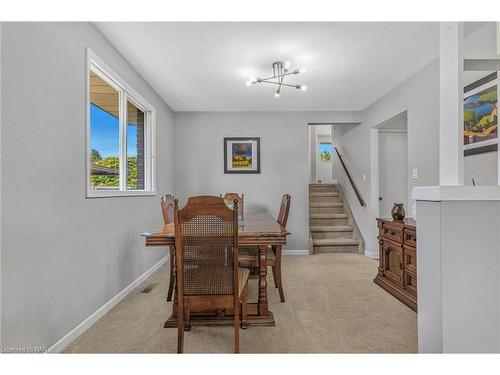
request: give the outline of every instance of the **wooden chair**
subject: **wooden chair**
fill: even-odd
[[[178,353],[183,353],[183,347],[185,323],[190,327],[190,312],[209,309],[218,310],[233,310],[235,335],[234,349],[235,353],[239,353],[240,304],[241,302],[242,327],[246,327],[247,321],[247,304],[248,292],[247,285],[249,270],[245,268],[239,268],[238,229],[238,202],[234,200],[234,209],[230,209],[221,197],[204,196],[190,197],[184,209],[178,209],[176,199],[174,215],[176,250],[177,298]]]
[[[161,197],[161,208],[165,226],[166,225],[174,222],[174,199],[173,195],[168,194]],[[171,301],[174,288],[175,280],[174,266],[175,262],[175,249],[174,245],[169,247],[170,263],[170,272],[169,287],[167,297],[167,301]]]
[[[273,278],[275,285],[279,292],[281,302],[285,302],[285,299],[283,289],[281,264],[282,252],[282,245],[278,246],[273,246],[268,248],[267,257],[267,264],[272,267]],[[258,252],[258,248],[240,248],[240,267],[257,268],[259,265]],[[278,215],[277,222],[284,227],[286,227],[291,201],[291,196],[288,194],[284,194],[281,201],[279,214]]]
[[[231,205],[235,200],[238,202],[238,206],[239,218],[243,220],[244,218],[244,194],[241,194],[241,198],[237,193],[230,192],[227,192],[224,196],[223,198],[225,202],[231,202]]]

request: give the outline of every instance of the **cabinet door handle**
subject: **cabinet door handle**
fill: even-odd
[[[400,270],[404,269],[403,268],[403,264],[401,262],[399,265]]]

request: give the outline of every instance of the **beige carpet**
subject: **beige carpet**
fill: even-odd
[[[274,314],[276,327],[250,327],[246,330],[241,330],[241,352],[245,353],[380,353],[397,352],[412,353],[417,351],[417,323],[416,314],[372,282],[377,270],[377,261],[355,254],[321,254],[312,256],[285,256],[283,266],[286,303],[281,303],[270,274],[268,280],[270,309]],[[134,291],[70,345],[65,350],[71,353],[141,353],[176,352],[177,329],[163,329],[163,324],[171,310],[171,303],[166,302],[168,267],[163,267]],[[233,329],[229,327],[193,327],[191,331],[185,333],[185,352],[204,353],[212,352],[229,353],[233,350]],[[252,284],[251,298],[255,300],[256,280],[249,280]],[[140,293],[149,284],[155,285],[150,293]]]

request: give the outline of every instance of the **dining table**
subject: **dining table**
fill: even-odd
[[[269,246],[282,246],[286,244],[286,238],[290,233],[267,212],[247,212],[239,222],[238,235],[238,247],[253,247],[258,249],[259,263],[257,278],[258,278],[258,296],[257,301],[248,303],[248,325],[275,326],[274,317],[268,306],[267,287],[267,252]],[[191,325],[233,325],[232,311],[192,311],[191,316]],[[143,233],[146,246],[175,246],[175,236],[174,223],[163,225],[161,230]],[[177,309],[176,304],[177,296],[175,289],[171,315],[164,324],[164,328],[177,328]]]

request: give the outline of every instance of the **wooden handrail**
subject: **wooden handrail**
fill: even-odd
[[[335,147],[336,152],[343,167],[346,173],[352,187],[361,206],[365,208],[366,204],[360,192],[352,178],[343,159],[343,157],[340,153],[337,147]]]

